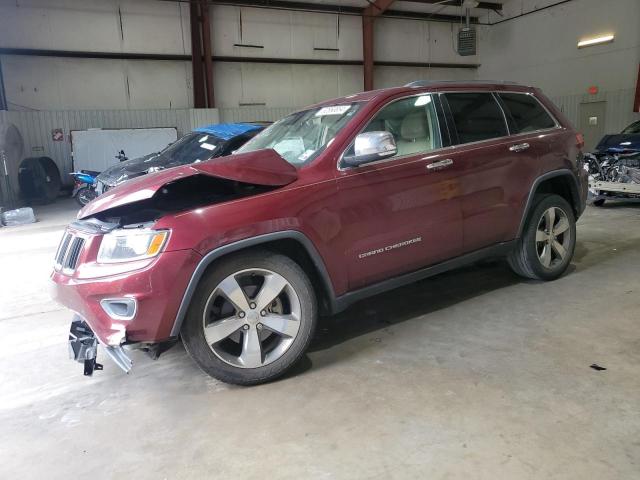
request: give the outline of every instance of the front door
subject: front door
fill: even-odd
[[[448,160],[447,153],[452,149],[442,149],[440,132],[435,108],[430,95],[419,95],[392,101],[380,110],[363,131],[388,131],[394,135],[398,151],[394,157],[355,168],[341,167],[337,177],[343,250],[349,276],[349,288],[354,289],[435,263],[460,254],[462,245],[462,222],[458,194],[459,190],[454,168],[445,161],[443,167],[429,166],[443,160]]]
[[[581,103],[579,110],[579,128],[584,137],[585,147],[585,151],[592,151],[606,133],[605,129],[606,111],[606,101]]]

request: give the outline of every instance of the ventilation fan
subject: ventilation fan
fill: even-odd
[[[458,34],[458,54],[461,56],[469,56],[476,55],[476,49],[477,41],[476,30],[470,26],[470,9],[477,6],[479,2],[472,0],[466,0],[462,3],[462,7],[465,8],[465,26],[460,28]]]

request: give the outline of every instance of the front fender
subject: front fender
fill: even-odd
[[[171,337],[177,337],[187,313],[192,298],[199,283],[207,268],[218,258],[243,249],[256,246],[283,239],[292,239],[299,242],[306,250],[312,260],[329,295],[330,303],[335,303],[335,296],[333,286],[323,260],[312,242],[301,232],[294,230],[287,230],[260,235],[241,240],[215,248],[202,258],[192,275],[184,294],[171,331]]]

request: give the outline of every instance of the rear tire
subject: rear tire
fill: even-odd
[[[604,205],[605,201],[605,199],[599,199],[592,202],[592,205],[596,207],[601,207]]]
[[[205,373],[226,383],[242,385],[252,385],[270,381],[284,374],[303,356],[310,342],[316,326],[317,305],[313,287],[306,274],[298,264],[288,257],[267,251],[250,251],[236,254],[223,259],[205,274],[195,293],[181,331],[183,342],[188,353]]]
[[[525,278],[548,281],[558,278],[565,272],[571,261],[575,248],[576,239],[575,216],[572,208],[566,200],[558,195],[553,194],[537,195],[534,199],[534,205],[527,219],[524,230],[515,247],[508,257],[508,262],[515,273]]]

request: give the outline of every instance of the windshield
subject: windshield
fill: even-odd
[[[357,103],[351,104],[327,106],[294,113],[278,121],[260,133],[235,152],[244,153],[264,149],[273,149],[289,163],[295,165],[301,165],[315,159],[354,115],[361,106]]]
[[[622,131],[622,134],[640,134],[640,121],[634,123],[630,125]]]
[[[197,132],[193,132],[184,136],[174,143],[170,145],[159,153],[159,156],[165,159],[172,164],[178,164],[183,165],[197,162],[207,160],[217,155],[224,144],[224,140],[210,134]]]

